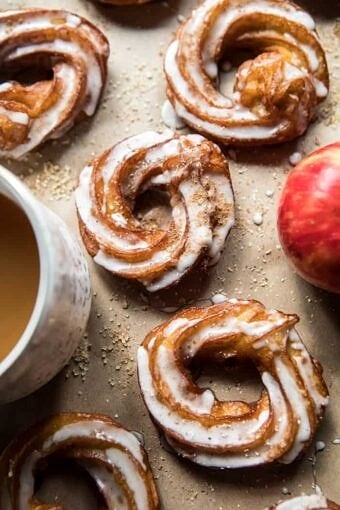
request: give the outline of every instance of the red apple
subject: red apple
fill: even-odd
[[[289,174],[281,194],[278,212],[278,228],[280,240],[285,253],[292,262],[299,274],[308,281],[317,286],[330,291],[340,293],[340,141],[321,148],[302,160]]]

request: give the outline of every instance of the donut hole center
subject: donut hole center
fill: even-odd
[[[231,97],[233,94],[233,90],[235,83],[237,70],[240,65],[247,60],[252,59],[257,55],[251,50],[236,48],[228,48],[228,51],[225,51],[222,56],[217,63],[218,69],[217,89],[220,93],[226,97]]]
[[[49,459],[47,467],[43,466],[38,472],[36,476],[36,490],[35,497],[41,502],[47,504],[58,504],[65,510],[72,510],[79,507],[79,502],[82,502],[81,506],[82,510],[101,510],[108,509],[95,483],[88,473],[75,461],[64,459],[60,460],[54,459]]]
[[[54,74],[53,70],[49,62],[34,63],[25,62],[20,65],[16,65],[8,66],[2,70],[0,81],[0,83],[4,83],[13,81],[18,83],[23,86],[30,86],[40,82],[50,81],[53,80]]]
[[[167,230],[169,227],[172,219],[171,212],[170,197],[168,193],[160,189],[151,188],[137,196],[134,206],[133,213],[140,223],[143,228],[150,231],[157,230]]]
[[[200,388],[205,389],[209,388],[213,391],[216,397],[220,402],[235,401],[243,401],[249,403],[253,403],[260,399],[261,394],[264,388],[260,375],[254,364],[251,360],[233,357],[221,362],[216,363],[216,360],[202,360],[194,358],[190,366],[190,370],[196,383]]]

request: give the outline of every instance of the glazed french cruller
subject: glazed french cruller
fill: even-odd
[[[0,68],[2,75],[8,78],[0,84],[0,155],[18,158],[30,151],[46,140],[59,138],[81,119],[94,115],[106,81],[109,47],[107,39],[97,27],[80,16],[61,10],[33,9],[6,11],[0,13]],[[27,73],[27,69],[37,71],[37,82],[25,85],[25,81],[20,82],[20,73]],[[52,72],[52,77],[43,75],[47,72]]]
[[[117,275],[142,282],[149,291],[158,291],[176,283],[198,263],[216,263],[223,249],[226,238],[234,222],[234,199],[227,161],[218,146],[198,135],[174,136],[172,131],[161,133],[147,132],[125,139],[93,161],[82,171],[76,193],[76,201],[82,238],[88,251],[97,263]],[[136,198],[148,190],[161,190],[170,196],[171,217],[169,225],[158,225],[159,213],[148,217],[148,221],[141,221],[134,213]]]
[[[60,505],[46,505],[39,502],[35,496],[34,482],[36,473],[56,456],[60,459],[76,461],[92,478],[101,494],[109,510],[120,508],[128,510],[159,510],[159,498],[145,450],[136,434],[127,430],[107,416],[93,414],[73,413],[65,413],[53,417],[21,434],[9,444],[0,457],[0,510],[40,510],[45,509],[63,510]]]
[[[328,392],[322,376],[322,370],[318,362],[310,356],[294,327],[298,320],[298,316],[267,309],[259,302],[231,300],[205,308],[192,308],[181,312],[149,333],[138,351],[138,372],[141,391],[146,405],[155,423],[159,426],[167,441],[179,455],[203,466],[218,468],[241,468],[265,464],[275,461],[290,463],[309,447],[328,401]],[[260,372],[264,389],[258,401],[249,404],[242,401],[219,401],[210,389],[202,389],[196,385],[190,373],[190,363],[195,358],[203,363],[206,358],[220,363],[231,358],[252,361]]]
[[[182,24],[167,51],[164,65],[167,82],[167,95],[179,117],[195,130],[208,137],[225,144],[244,145],[267,144],[281,142],[295,138],[305,131],[311,119],[316,105],[324,99],[328,92],[329,80],[326,60],[311,16],[296,5],[286,0],[205,0]],[[237,48],[250,50],[258,56],[243,63],[237,71],[232,97],[226,97],[218,90],[219,76],[218,62]]]

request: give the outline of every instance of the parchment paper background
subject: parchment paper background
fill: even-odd
[[[87,335],[69,366],[46,387],[24,400],[0,408],[0,450],[20,430],[47,415],[64,410],[108,413],[128,427],[143,432],[164,508],[168,510],[189,509],[260,509],[286,496],[285,491],[298,496],[301,492],[312,493],[315,481],[331,499],[340,502],[340,446],[332,442],[340,436],[340,377],[339,298],[313,288],[294,274],[279,247],[275,228],[276,206],[279,192],[290,168],[289,155],[296,151],[307,154],[319,146],[339,139],[339,113],[335,111],[339,93],[340,66],[339,53],[340,25],[340,1],[297,1],[315,16],[328,59],[331,75],[331,93],[306,135],[295,142],[276,147],[229,151],[231,169],[237,204],[237,224],[230,236],[221,261],[207,276],[193,279],[187,289],[152,299],[152,307],[147,303],[139,288],[119,280],[89,261],[94,291],[93,307]],[[221,290],[229,297],[256,298],[268,306],[299,314],[301,318],[298,328],[309,349],[323,364],[331,395],[331,404],[317,436],[327,447],[315,457],[313,447],[302,461],[293,465],[224,473],[206,471],[180,460],[161,447],[157,432],[150,420],[141,399],[136,377],[135,355],[137,347],[149,329],[170,316],[162,308],[189,300],[207,299]],[[92,20],[106,33],[111,43],[110,76],[104,99],[95,118],[78,126],[60,141],[49,143],[21,163],[1,161],[18,174],[47,205],[65,219],[72,230],[78,235],[72,190],[80,171],[91,157],[124,137],[149,129],[163,129],[160,112],[165,96],[162,62],[163,54],[180,19],[188,13],[197,2],[190,0],[156,1],[152,4],[136,7],[103,8],[90,0],[0,0],[1,9],[34,6],[69,9]],[[45,501],[64,501],[66,510],[93,510],[101,508],[94,489],[73,466],[54,467],[38,492]],[[260,386],[255,375],[214,374],[210,371],[199,380],[203,385],[211,379],[220,396],[241,398],[257,397]],[[252,218],[257,211],[263,214],[263,224],[256,227]]]

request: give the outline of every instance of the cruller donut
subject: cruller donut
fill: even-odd
[[[190,127],[206,136],[225,144],[245,145],[268,144],[286,141],[301,135],[306,129],[311,119],[314,108],[328,94],[329,80],[325,55],[315,29],[315,24],[311,16],[296,5],[286,0],[205,0],[181,25],[167,51],[164,65],[167,82],[167,95],[176,112]],[[217,61],[237,48],[245,48],[253,51],[256,57],[243,63],[238,69],[232,97],[223,96],[218,89],[219,74]]]
[[[310,356],[294,327],[299,317],[272,310],[267,310],[260,302],[231,300],[205,308],[193,308],[183,311],[150,332],[138,350],[138,372],[141,391],[146,405],[153,419],[164,434],[167,441],[179,455],[203,466],[218,468],[241,468],[274,462],[291,463],[306,449],[311,442],[328,402],[328,393],[319,363]],[[195,358],[201,360],[212,359],[219,363],[231,358],[252,360],[260,373],[264,387],[260,400],[250,404],[242,401],[219,401],[210,389],[201,389],[195,383],[189,371],[190,363]]]
[[[175,136],[170,130],[164,133],[146,132],[123,140],[93,161],[81,172],[76,198],[81,234],[86,247],[96,262],[115,274],[127,278],[141,281],[149,291],[156,291],[177,283],[193,266],[201,262],[212,264],[217,261],[223,249],[226,238],[234,222],[234,199],[227,161],[218,146],[198,135]],[[155,221],[141,222],[133,211],[137,196],[148,190],[161,190],[167,194],[170,200],[171,218],[169,226],[160,225]]]
[[[305,495],[298,497],[292,498],[281,502],[275,505],[271,506],[268,510],[340,510],[340,506],[326,498],[323,494],[316,494],[307,496]]]
[[[54,416],[26,431],[13,440],[0,457],[0,510],[40,510],[44,509],[63,510],[60,505],[44,505],[35,498],[34,480],[36,472],[43,468],[52,457],[74,460],[86,470],[97,486],[109,510],[120,508],[131,510],[158,510],[160,506],[157,491],[146,453],[137,436],[106,416],[94,414],[68,413]]]
[[[0,69],[3,76],[9,77],[0,84],[0,155],[17,158],[30,151],[48,139],[59,138],[79,120],[94,115],[106,81],[109,47],[107,39],[98,28],[82,17],[62,10],[34,9],[0,11]],[[22,73],[32,76],[32,69],[37,71],[37,82],[29,84],[23,82]],[[52,73],[51,78],[42,74],[47,71]]]

